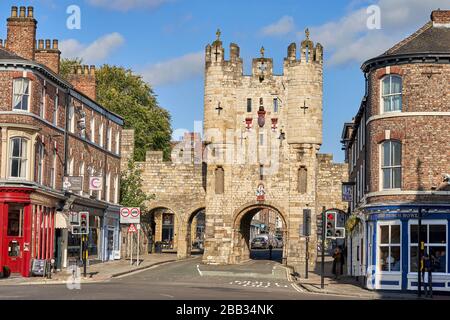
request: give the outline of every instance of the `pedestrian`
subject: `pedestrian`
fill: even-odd
[[[333,255],[333,261],[332,272],[334,275],[334,279],[339,280],[340,275],[342,274],[343,268],[343,256],[341,251],[339,248],[335,248]]]
[[[422,277],[422,281],[424,286],[425,297],[431,296],[429,298],[433,298],[432,280],[433,264],[432,258],[427,254],[424,254],[423,259]],[[428,282],[425,281],[425,274],[428,274]]]

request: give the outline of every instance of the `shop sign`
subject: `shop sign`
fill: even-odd
[[[82,177],[76,176],[66,176],[64,177],[63,186],[63,190],[68,191],[68,190],[73,191],[82,191]]]
[[[102,177],[90,177],[89,180],[89,190],[96,191],[101,191],[102,189],[102,185],[103,185],[102,181]]]
[[[353,202],[353,189],[354,183],[343,183],[342,186],[342,201],[345,202]]]
[[[383,213],[372,214],[369,216],[373,219],[370,220],[376,220],[374,219],[383,220],[402,219],[418,219],[419,217],[418,213],[410,212],[409,213],[405,212],[399,212],[397,213],[393,212]]]
[[[120,211],[120,223],[125,224],[139,224],[140,222],[140,208],[134,208],[122,207]]]

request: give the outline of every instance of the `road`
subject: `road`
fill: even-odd
[[[328,295],[315,295],[304,292],[289,281],[287,269],[275,261],[263,260],[267,252],[256,252],[253,256],[258,259],[236,266],[212,266],[202,265],[200,257],[185,261],[174,262],[99,283],[81,284],[81,288],[70,290],[64,285],[42,285],[8,286],[0,287],[0,300],[11,299],[38,299],[93,300],[97,299],[162,300],[283,300],[319,300],[342,299],[342,297],[335,297]],[[274,251],[274,257],[279,253]]]

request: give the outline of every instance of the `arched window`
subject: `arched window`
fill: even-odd
[[[223,194],[224,192],[224,170],[222,167],[218,167],[215,171],[215,193],[218,194]]]
[[[396,141],[389,140],[382,143],[381,148],[381,157],[382,155],[381,167],[383,184],[383,189],[401,189],[402,161],[402,146],[400,142]]]
[[[307,170],[305,167],[301,167],[298,171],[298,192],[303,194],[307,193]]]
[[[10,139],[10,158],[9,165],[10,169],[9,176],[12,178],[18,178],[25,179],[27,172],[27,143],[28,143],[27,139],[20,137],[15,137]]]
[[[389,112],[402,111],[402,78],[399,76],[393,75],[389,75],[384,77],[382,81],[382,94],[383,112]]]

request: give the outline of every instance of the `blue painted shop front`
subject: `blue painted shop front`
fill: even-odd
[[[119,221],[120,219],[119,212],[106,211],[103,221],[102,234],[103,245],[102,248],[102,261],[111,261],[120,259],[120,228]]]
[[[373,290],[417,290],[418,282],[417,276],[418,220],[418,206],[410,206],[384,206],[365,208],[364,212],[367,218],[365,231],[366,245],[365,258],[369,263],[366,272],[367,276],[366,287]],[[435,265],[435,271],[433,275],[433,288],[437,291],[450,291],[450,278],[449,267],[450,261],[448,253],[450,240],[448,228],[450,219],[450,206],[429,205],[423,206],[422,231],[421,239],[425,241],[425,252],[434,257]]]

